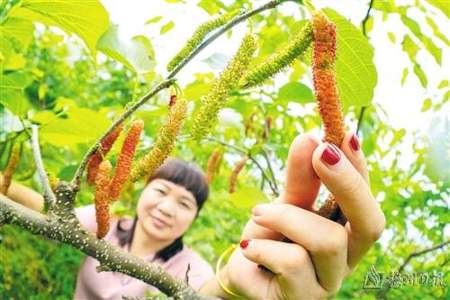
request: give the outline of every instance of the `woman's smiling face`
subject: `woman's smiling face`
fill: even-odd
[[[167,180],[158,178],[151,181],[143,191],[139,199],[137,210],[138,220],[145,232],[153,238],[162,241],[172,241],[183,235],[192,223],[196,216],[198,209],[196,201],[192,193],[182,186]]]

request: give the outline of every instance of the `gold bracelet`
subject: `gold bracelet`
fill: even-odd
[[[216,279],[219,285],[225,292],[231,296],[236,297],[240,299],[243,299],[243,297],[235,293],[223,283],[220,277],[220,270],[222,267],[222,263],[228,255],[229,255],[235,250],[237,246],[236,244],[233,244],[225,250],[219,258],[216,265]]]

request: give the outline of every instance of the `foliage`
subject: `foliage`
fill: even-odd
[[[4,170],[14,142],[28,140],[22,124],[39,123],[45,165],[49,172],[64,180],[70,180],[86,150],[105,130],[116,116],[165,76],[158,71],[152,42],[145,36],[132,37],[129,41],[122,41],[117,34],[117,26],[109,22],[106,10],[96,0],[84,1],[90,9],[65,1],[43,1],[25,0],[21,2],[7,0],[0,3],[0,142],[0,169]],[[449,111],[450,88],[447,79],[442,78],[435,90],[423,103],[423,117],[435,115],[433,128],[428,137],[421,133],[393,127],[373,91],[378,79],[376,66],[373,61],[374,47],[363,33],[343,15],[327,7],[324,12],[336,23],[338,44],[336,69],[339,92],[346,109],[346,124],[355,129],[361,107],[367,106],[361,126],[362,147],[368,159],[373,193],[380,202],[388,220],[386,233],[343,285],[337,299],[359,298],[374,299],[379,291],[361,289],[365,275],[373,264],[380,271],[389,272],[398,269],[410,253],[440,243],[448,238],[450,177],[444,166],[450,165],[448,133],[450,124],[449,116],[438,111]],[[184,240],[213,264],[228,245],[239,241],[239,235],[253,205],[273,199],[271,184],[281,185],[289,144],[298,134],[319,129],[320,121],[315,109],[310,70],[310,53],[305,53],[280,75],[259,88],[233,91],[212,133],[214,138],[198,142],[191,138],[187,129],[183,129],[172,155],[196,162],[205,170],[209,156],[217,149],[224,153],[223,160],[211,184],[212,196]],[[29,234],[18,228],[4,226],[0,228],[0,293],[4,299],[47,299],[56,296],[64,300],[72,297],[77,269],[83,254],[68,247]],[[432,88],[424,65],[418,57],[423,53],[440,66],[450,42],[440,30],[439,18],[448,18],[448,9],[442,1],[416,1],[416,5],[399,5],[394,1],[374,0],[371,16],[367,22],[367,35],[376,34],[379,25],[392,16],[399,18],[407,33],[387,32],[386,37],[405,52],[411,64],[402,72],[401,84],[414,73],[423,88]],[[276,9],[251,18],[252,32],[258,37],[258,54],[251,64],[257,65],[265,61],[275,50],[283,47],[301,28],[308,13],[303,6],[299,8],[303,17],[294,17]],[[160,128],[168,116],[169,91],[165,91],[150,100],[134,117],[145,120],[144,135],[138,149],[138,156],[142,156],[154,144]],[[206,95],[218,74],[206,72],[193,74],[193,80],[181,86],[182,94],[190,103],[189,114],[184,128],[192,128],[193,114],[199,109],[201,97]],[[448,253],[436,251],[415,259],[408,264],[406,272],[447,271],[445,279],[448,283]],[[390,289],[388,296],[409,299],[446,298],[449,291],[439,287],[417,286]],[[14,179],[39,190],[29,144],[24,142]],[[143,183],[137,183],[122,194],[123,201],[115,202],[112,209],[118,214],[132,213]],[[236,192],[230,195],[228,191],[228,177],[243,154],[236,147],[248,153],[263,166],[261,170],[250,160],[239,176]],[[240,0],[228,6],[218,1],[199,1],[198,6],[211,15],[250,6],[250,1]],[[93,202],[93,189],[84,183],[76,201],[79,206]],[[107,157],[115,164],[122,141],[117,141]],[[409,14],[418,10],[428,26],[426,31]],[[163,19],[161,34],[181,24]],[[409,165],[402,164],[405,149],[413,153]],[[79,17],[66,22],[59,12],[68,12]],[[167,5],[184,5],[179,1],[167,1]]]

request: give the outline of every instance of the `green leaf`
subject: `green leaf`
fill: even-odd
[[[450,18],[450,6],[448,0],[427,0],[430,4],[441,10],[447,17],[448,18]]]
[[[86,108],[79,108],[75,106],[69,108],[66,118],[62,118],[54,119],[48,123],[41,127],[40,133],[43,140],[52,145],[60,147],[73,147],[80,143],[88,143],[93,141],[97,138],[107,129],[111,122],[104,113],[100,113]]]
[[[432,100],[430,98],[426,98],[423,103],[421,110],[421,112],[425,112],[427,111],[431,108],[432,104]]]
[[[441,64],[442,58],[442,52],[440,48],[436,46],[432,40],[421,31],[420,26],[417,22],[410,18],[405,15],[401,15],[401,19],[405,26],[407,26],[414,35],[422,42],[425,47],[425,48],[434,58],[439,65]]]
[[[418,63],[414,63],[414,67],[413,70],[416,75],[418,78],[421,84],[425,89],[426,85],[427,87],[428,81],[427,77],[425,73],[422,69],[420,65]]]
[[[51,26],[57,26],[70,34],[74,33],[82,39],[95,57],[96,46],[98,40],[107,29],[109,24],[109,17],[107,12],[100,1],[94,0],[75,1],[55,0],[23,0],[20,4],[12,9],[9,15],[11,17],[19,17],[28,20],[39,22]]]
[[[408,67],[405,67],[403,70],[401,80],[401,85],[403,86],[406,80],[409,73],[409,71]]]
[[[448,87],[449,85],[449,81],[445,79],[446,80],[443,80],[439,83],[438,88],[441,89],[445,87]]]
[[[0,36],[4,36],[5,38],[10,39],[17,40],[20,44],[20,45],[24,52],[28,47],[32,40],[33,39],[34,27],[33,23],[27,20],[19,18],[12,17],[8,17],[4,23],[0,27]]]
[[[174,26],[174,22],[173,21],[169,21],[169,22],[162,26],[160,30],[160,33],[161,35],[166,33],[171,30]]]
[[[244,188],[240,189],[238,188],[236,192],[231,194],[230,195],[230,200],[236,207],[249,209],[257,204],[257,203],[266,202],[268,201],[267,196],[260,190],[256,188]]]
[[[128,68],[136,73],[141,74],[146,73],[152,70],[154,66],[154,49],[149,39],[142,35],[136,36],[127,42],[120,40],[118,32],[118,25],[112,25],[104,35],[100,39],[97,45],[97,49],[107,55],[123,64]]]
[[[145,22],[145,24],[150,24],[159,22],[162,18],[162,16],[158,16],[154,17]]]
[[[395,34],[392,32],[388,32],[387,34],[390,41],[395,44],[396,40]]]
[[[412,40],[408,34],[404,37],[402,44],[402,48],[408,55],[411,61],[416,61],[416,57],[417,53],[419,50],[420,49],[418,45]]]
[[[428,16],[425,16],[427,24],[432,28],[433,32],[433,34],[441,40],[448,46],[450,46],[450,42],[448,38],[440,31],[439,26],[435,23],[433,19]]]
[[[374,1],[372,6],[373,8],[381,11],[387,13],[392,13],[397,11],[397,7],[395,4],[395,0],[387,0],[385,1]]]
[[[367,106],[371,103],[375,86],[377,82],[377,72],[373,60],[374,51],[367,39],[357,28],[344,17],[331,9],[325,9],[324,11],[331,20],[335,23],[337,30],[337,48],[336,75],[339,92],[342,104],[345,110],[352,106]]]
[[[17,115],[24,115],[31,107],[29,102],[25,97],[24,93],[24,89],[30,82],[30,78],[23,73],[19,72],[14,72],[6,74],[0,73],[0,104],[4,105],[7,108],[13,113]]]
[[[9,57],[6,58],[6,61],[4,67],[5,70],[16,70],[24,68],[26,64],[26,59],[21,55],[16,53],[12,53]]]
[[[204,10],[210,15],[213,15],[219,12],[221,8],[225,9],[225,8],[224,4],[220,1],[216,0],[201,0],[198,4],[198,6],[202,8]]]
[[[284,103],[291,101],[299,103],[308,103],[314,101],[314,97],[311,89],[307,86],[299,82],[289,82],[280,88],[277,99],[277,101]]]

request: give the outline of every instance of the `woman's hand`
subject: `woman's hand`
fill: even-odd
[[[318,141],[312,135],[304,135],[295,139],[290,148],[284,192],[274,203],[255,207],[252,218],[247,224],[242,236],[241,249],[236,250],[221,273],[222,280],[235,293],[251,299],[319,299],[335,293],[340,289],[343,278],[350,273],[368,250],[381,235],[385,225],[385,218],[370,190],[368,173],[364,157],[356,137],[352,134],[346,134],[340,149]],[[320,187],[321,181],[335,197],[348,222],[343,226],[313,213],[314,203]],[[288,238],[292,242],[286,242],[284,238]]]

